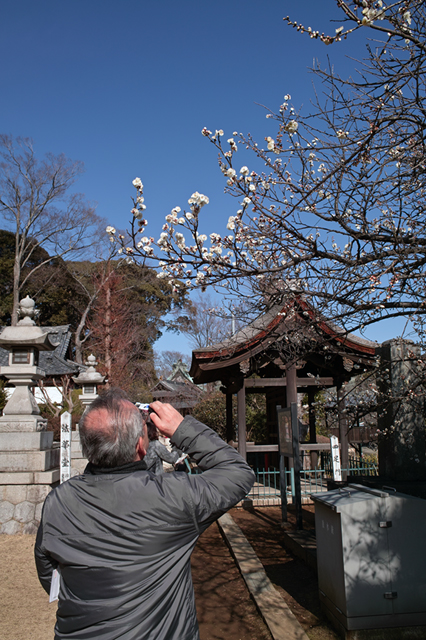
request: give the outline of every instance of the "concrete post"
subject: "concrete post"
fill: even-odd
[[[378,377],[378,384],[381,394],[380,399],[381,407],[378,413],[379,441],[379,474],[394,480],[405,481],[426,480],[426,449],[424,407],[424,389],[419,383],[420,378],[417,361],[420,356],[420,348],[409,340],[393,339],[385,342],[377,348],[376,353],[381,359]]]

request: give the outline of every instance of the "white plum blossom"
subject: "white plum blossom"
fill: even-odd
[[[228,144],[230,144],[232,151],[237,151],[237,146],[233,138],[231,138],[227,140]]]
[[[106,227],[106,233],[110,235],[114,235],[116,233],[116,229],[112,226],[110,226],[110,225]]]
[[[141,220],[142,220],[143,216],[143,210],[141,209],[132,208],[131,212],[136,219]],[[145,205],[142,205],[143,208],[146,208]]]
[[[235,218],[234,216],[230,216],[228,220],[227,227],[228,230],[234,230],[235,228]]]
[[[274,149],[275,144],[273,139],[269,136],[266,139],[267,143],[267,147],[269,151],[273,151]]]
[[[235,177],[236,173],[236,171],[232,168],[228,168],[225,174],[227,177],[231,178]]]
[[[293,120],[290,120],[284,127],[286,131],[290,134],[295,134],[298,128],[298,124],[297,121]]]
[[[244,176],[248,176],[249,174],[249,170],[247,166],[242,166],[240,170],[240,174]]]
[[[209,198],[206,196],[196,191],[196,192],[193,193],[191,197],[188,201],[189,204],[194,206],[200,208],[209,203]]]
[[[194,219],[194,215],[190,212],[186,212],[185,215],[185,216],[187,220],[191,220]]]
[[[140,179],[140,178],[136,177],[132,182],[132,183],[136,188],[141,190],[143,189],[143,185]]]

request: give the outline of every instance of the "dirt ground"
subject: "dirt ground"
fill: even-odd
[[[201,640],[271,640],[271,636],[248,593],[243,580],[220,534],[218,527],[215,523],[201,537],[192,556],[193,578]],[[253,515],[240,509],[233,509],[231,514],[255,549],[270,578],[304,627],[311,640],[335,640],[336,636],[323,621],[319,609],[317,580],[315,574],[300,561],[292,557],[284,548],[280,539],[279,508],[256,509]],[[9,536],[5,535],[0,537],[0,638],[4,640],[53,640],[56,605],[48,603],[48,598],[37,579],[33,558],[34,535]]]
[[[248,594],[243,580],[219,532],[218,526],[214,524],[202,535],[192,556],[193,578],[201,640],[271,640],[271,636]],[[55,603],[49,604],[47,595],[38,582],[33,557],[34,536],[26,535],[5,536],[0,536],[0,640],[53,640],[56,609]]]
[[[301,560],[295,557],[285,548],[281,518],[281,507],[259,507],[249,512],[242,509],[232,509],[230,513],[254,549],[272,583],[281,595],[304,629],[310,640],[338,640],[339,636],[334,632],[321,612],[319,599],[317,574]],[[289,511],[288,516],[289,524],[295,529],[295,515]],[[304,529],[314,528],[313,519],[311,523],[304,521]],[[313,515],[314,510],[313,506],[305,508]]]

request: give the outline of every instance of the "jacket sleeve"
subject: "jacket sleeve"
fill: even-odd
[[[192,503],[190,507],[198,523],[202,523],[206,526],[219,517],[243,498],[250,490],[255,480],[255,475],[249,466],[236,450],[224,442],[214,431],[191,416],[186,416],[171,439],[172,443],[192,458],[203,473],[198,475],[188,475],[188,481],[191,487],[187,497]]]
[[[166,446],[165,446],[158,441],[153,441],[154,446],[157,454],[161,459],[170,464],[174,464],[178,460],[180,456],[176,450],[172,451],[169,451]]]
[[[53,570],[58,567],[58,562],[51,557],[46,551],[43,546],[43,514],[42,519],[38,529],[34,551],[35,555],[35,560],[39,581],[47,593],[49,593],[50,589]],[[45,507],[44,505],[43,512],[44,514]]]

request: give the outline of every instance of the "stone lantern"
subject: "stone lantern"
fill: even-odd
[[[82,386],[82,393],[80,396],[80,400],[84,407],[85,408],[92,403],[92,401],[96,399],[98,395],[97,390],[97,385],[102,384],[104,381],[105,376],[102,376],[96,369],[97,362],[95,357],[92,353],[88,357],[85,363],[87,365],[87,369],[79,373],[78,377],[73,377],[73,381],[77,384]]]
[[[40,416],[40,412],[31,389],[46,374],[38,366],[39,351],[53,351],[57,346],[51,342],[49,331],[44,331],[34,323],[35,303],[27,296],[20,304],[20,319],[17,326],[5,327],[0,335],[0,346],[9,351],[8,366],[0,366],[0,375],[4,376],[16,387],[0,418],[0,534],[36,533],[44,501],[48,493],[59,482],[59,445],[53,442],[53,431],[46,431],[47,421]]]
[[[35,309],[35,301],[28,297],[20,301],[20,314],[21,318],[16,326],[5,327],[0,335],[0,346],[9,351],[9,361],[8,366],[0,367],[0,375],[4,376],[15,385],[15,389],[6,405],[0,418],[0,431],[45,431],[48,421],[40,416],[40,411],[33,394],[30,388],[35,386],[36,382],[46,375],[38,366],[39,351],[52,351],[57,346],[51,342],[49,334],[36,325],[33,319],[36,314]]]

